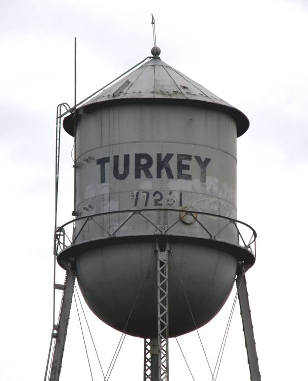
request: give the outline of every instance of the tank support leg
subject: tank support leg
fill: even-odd
[[[58,325],[54,328],[53,336],[55,339],[55,347],[53,356],[52,360],[50,376],[49,381],[58,381],[59,379],[62,365],[62,361],[67,331],[72,300],[74,288],[75,280],[75,273],[72,269],[68,269],[66,273],[66,277],[64,287],[61,307],[59,315]]]
[[[261,377],[259,367],[255,341],[252,321],[247,288],[247,284],[244,270],[240,269],[237,275],[236,281],[241,314],[244,334],[249,367],[250,373],[250,377],[251,381],[260,381]]]
[[[158,370],[158,361],[159,349],[158,342],[157,338],[153,339],[144,339],[144,381],[155,381],[159,380],[158,375],[159,375]]]
[[[168,283],[168,256],[170,251],[165,244],[163,250],[160,246],[161,243],[157,242],[156,250],[157,258],[157,330],[158,334],[157,337],[157,348],[158,352],[157,359],[158,357],[157,366],[158,374],[157,381],[168,381],[169,377],[169,356],[168,349],[169,327]],[[157,380],[152,377],[152,381],[156,381]],[[154,345],[152,345],[152,349],[154,349]]]
[[[169,381],[169,357],[168,348],[169,329],[168,290],[168,256],[170,251],[167,247],[166,241],[164,244],[162,249],[160,242],[157,242],[155,251],[157,258],[157,265],[156,269],[157,275],[157,338],[148,339],[144,339],[144,381]]]

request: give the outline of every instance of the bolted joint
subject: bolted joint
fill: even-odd
[[[239,275],[244,273],[245,271],[245,266],[244,268],[245,264],[244,261],[238,261],[237,264],[237,276],[239,276]]]
[[[169,251],[158,251],[158,259],[163,262],[167,262]]]
[[[167,259],[168,255],[169,253],[170,255],[170,247],[168,241],[165,239],[157,239],[156,244],[155,251],[160,257],[161,255],[162,261],[165,257],[165,261]]]
[[[57,338],[58,336],[58,332],[59,326],[60,325],[56,324],[53,326],[52,335],[51,334],[52,338]]]
[[[160,346],[157,338],[154,338],[150,340],[150,354],[153,355],[158,355],[160,352]]]
[[[83,163],[76,161],[75,162],[73,165],[73,168],[76,168],[74,169],[82,167]]]

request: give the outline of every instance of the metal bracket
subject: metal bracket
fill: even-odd
[[[58,290],[64,291],[65,287],[64,285],[60,284],[56,284],[58,283],[54,284],[54,288]]]

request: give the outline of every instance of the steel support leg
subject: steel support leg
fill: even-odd
[[[169,356],[168,349],[169,327],[168,285],[168,260],[169,250],[165,247],[163,251],[159,246],[158,242],[156,247],[157,257],[157,308],[158,316],[157,320],[158,326],[158,344],[158,381],[168,381],[169,377]]]
[[[151,381],[151,363],[152,365],[151,357],[151,353],[150,340],[152,340],[147,338],[145,339],[144,340],[144,374],[143,381]]]
[[[159,380],[159,369],[158,365],[159,355],[159,350],[158,339],[156,338],[154,339],[144,339],[144,381],[155,381]]]
[[[168,256],[170,251],[164,242],[164,248],[160,247],[158,242],[155,250],[157,261],[157,265],[156,269],[157,275],[157,338],[144,339],[144,381],[168,381],[169,377],[169,364],[168,347],[169,325],[168,314],[169,316],[168,305]]]
[[[241,269],[238,274],[236,282],[237,286],[242,321],[248,360],[250,373],[250,377],[251,381],[260,381],[261,377],[259,367],[255,341],[250,307],[246,281],[245,272]]]
[[[68,269],[66,273],[66,277],[65,281],[61,307],[59,315],[58,325],[54,328],[53,335],[55,339],[55,345],[51,368],[50,376],[49,381],[58,381],[59,379],[62,365],[62,361],[65,344],[70,312],[73,294],[75,281],[75,273],[72,269]]]

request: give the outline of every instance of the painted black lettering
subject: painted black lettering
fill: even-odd
[[[149,197],[149,192],[147,191],[142,191],[143,197],[144,195],[145,202],[144,206],[146,207],[148,205]]]
[[[152,173],[151,175],[150,168],[151,168],[153,164],[153,160],[151,156],[149,154],[145,153],[136,153],[135,156],[135,178],[137,179],[141,178],[141,172],[143,171],[144,174],[146,178],[153,178]]]
[[[136,207],[138,203],[139,196],[139,192],[140,191],[136,192],[135,196],[135,200],[134,205]]]
[[[194,156],[200,168],[201,172],[200,177],[200,181],[204,183],[206,182],[206,169],[208,165],[211,160],[210,158],[206,158],[202,161],[201,157],[199,156]]]
[[[120,180],[124,180],[129,174],[129,154],[124,154],[124,162],[123,169],[122,173],[120,173],[119,166],[119,155],[115,155],[113,158],[113,174],[116,179]]]
[[[192,179],[192,175],[191,174],[183,173],[183,171],[187,171],[190,170],[190,164],[184,164],[183,161],[191,161],[192,159],[192,155],[182,154],[177,154],[177,178],[180,179],[190,180]]]
[[[179,206],[182,207],[183,205],[183,199],[182,192],[180,192],[179,195]]]
[[[170,167],[169,162],[174,155],[175,154],[169,153],[167,153],[163,159],[161,153],[158,153],[157,156],[157,178],[161,178],[162,176],[162,171],[165,170],[166,174],[168,179],[173,179],[174,177],[172,171]]]
[[[154,206],[163,206],[162,202],[163,198],[163,194],[159,191],[155,191],[153,194],[154,204]]]
[[[106,179],[105,172],[106,172],[105,170],[106,164],[110,162],[110,157],[104,157],[96,160],[97,165],[100,165],[100,181],[101,183],[105,183]]]

